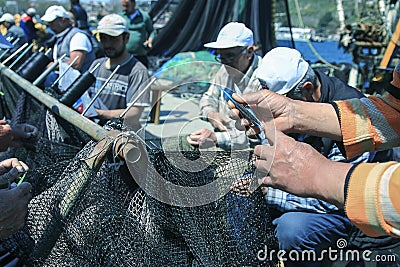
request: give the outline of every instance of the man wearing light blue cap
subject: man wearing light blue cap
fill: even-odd
[[[204,45],[205,47],[215,49],[215,60],[223,64],[222,65],[214,78],[209,89],[202,97],[200,101],[200,114],[203,119],[209,121],[215,130],[203,129],[194,132],[188,137],[188,141],[191,145],[206,147],[217,146],[224,148],[228,148],[233,145],[237,148],[244,148],[249,145],[249,141],[244,133],[239,131],[234,126],[235,122],[229,118],[229,110],[224,99],[220,87],[227,88],[237,93],[245,93],[254,92],[261,89],[260,84],[255,75],[261,58],[255,54],[255,49],[253,36],[253,32],[242,23],[236,22],[230,22],[221,29],[215,42],[211,42]]]
[[[315,198],[305,198],[296,196],[278,189],[263,187],[267,203],[283,213],[272,222],[276,225],[276,234],[280,248],[288,253],[293,250],[300,252],[314,252],[318,259],[324,251],[334,247],[338,241],[344,239],[359,249],[373,249],[390,244],[396,243],[395,238],[385,237],[379,239],[367,238],[361,234],[345,215],[344,211],[329,203]],[[365,97],[361,92],[335,77],[329,77],[319,70],[312,69],[297,50],[285,47],[277,47],[268,52],[263,58],[258,70],[257,76],[261,84],[265,88],[293,99],[302,101],[327,103],[339,100]],[[292,136],[309,144],[330,160],[346,162],[345,158],[336,143],[329,139],[300,134]],[[363,154],[347,161],[353,164],[364,162],[369,162],[377,160],[377,155],[386,157],[386,153],[378,154],[373,152]],[[284,266],[322,266],[322,262],[317,260],[303,262],[286,261]],[[381,157],[379,160],[385,159]]]

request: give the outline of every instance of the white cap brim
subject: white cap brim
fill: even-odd
[[[124,30],[108,29],[97,29],[97,32],[100,33],[115,37],[116,37],[124,33],[125,32]]]
[[[209,48],[220,49],[231,48],[241,46],[239,47],[243,46],[243,43],[233,42],[212,42],[204,44],[204,47]]]
[[[52,14],[45,14],[45,15],[41,17],[41,21],[42,20],[46,22],[51,22],[55,20],[56,18],[57,20],[57,16],[56,16]]]

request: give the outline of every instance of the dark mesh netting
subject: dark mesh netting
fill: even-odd
[[[5,80],[2,89],[6,96],[2,100],[2,106],[13,111],[12,117],[20,123],[25,122],[38,126],[42,134],[38,142],[29,146],[8,150],[2,157],[16,156],[31,166],[26,179],[32,183],[34,196],[30,203],[26,226],[16,234],[2,241],[2,250],[19,259],[19,265],[34,266],[267,266],[276,265],[276,261],[260,261],[257,254],[267,246],[269,250],[277,249],[268,210],[260,188],[245,196],[233,194],[229,190],[230,186],[252,179],[254,175],[254,162],[250,151],[236,151],[185,149],[181,146],[182,138],[145,139],[145,143],[137,136],[123,132],[116,137],[106,137],[98,142],[46,109],[27,94],[9,93],[7,83],[14,88],[19,87],[14,83]],[[137,148],[139,158],[127,167],[114,150],[116,140],[128,137]],[[213,185],[212,189],[201,195],[188,194],[161,184],[160,178],[168,185],[192,188]],[[201,205],[174,205],[180,203],[193,203],[207,197],[215,198]],[[121,150],[127,145],[123,141]],[[8,79],[2,75],[2,80]]]

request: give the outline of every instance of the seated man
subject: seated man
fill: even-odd
[[[126,21],[119,15],[113,13],[102,18],[99,23],[97,28],[106,57],[100,58],[94,61],[91,68],[99,63],[100,65],[93,74],[96,78],[96,82],[88,91],[89,97],[93,98],[118,65],[120,66],[119,70],[115,73],[93,104],[100,124],[104,124],[107,121],[113,118],[118,118],[131,103],[133,105],[126,114],[124,118],[125,123],[131,130],[138,131],[141,127],[140,118],[145,106],[150,106],[150,92],[148,88],[144,93],[148,78],[148,72],[143,64],[127,51],[126,46],[129,39],[129,34]]]
[[[0,24],[2,24],[7,30],[7,34],[6,32],[5,37],[13,42],[18,38],[19,39],[17,43],[16,43],[11,51],[9,51],[10,54],[17,50],[19,48],[26,43],[27,40],[26,35],[23,29],[15,24],[14,16],[12,14],[8,13],[4,13],[0,19]]]
[[[288,252],[292,250],[300,251],[315,251],[318,259],[322,251],[334,246],[340,238],[348,240],[359,234],[352,232],[356,228],[345,215],[344,211],[331,204],[324,201],[312,198],[302,198],[274,188],[264,188],[267,203],[281,211],[282,215],[274,220],[276,227],[276,234],[280,248]],[[342,81],[334,77],[329,77],[317,70],[313,70],[301,57],[300,53],[296,50],[284,47],[274,48],[264,56],[259,68],[258,77],[263,87],[296,100],[312,102],[329,102],[346,99],[365,97],[357,90],[349,86]],[[330,139],[298,134],[294,136],[297,140],[307,142],[330,160],[346,162],[337,144]],[[356,240],[361,247],[368,248],[373,248],[397,242],[394,238],[382,238],[384,239],[363,240],[369,244],[362,244]],[[373,161],[376,153],[365,153],[348,161],[354,164]],[[314,261],[310,262],[295,262],[287,261],[284,266],[321,266],[321,262]]]
[[[44,16],[40,19],[47,22],[52,31],[56,34],[56,41],[53,48],[53,62],[60,58],[64,53],[66,56],[63,61],[68,65],[74,62],[71,67],[83,73],[88,70],[90,65],[95,60],[95,56],[90,39],[86,33],[75,27],[72,27],[67,11],[61,6],[54,5],[49,7],[46,11]],[[47,77],[45,83],[45,87],[50,87],[57,78],[59,74],[52,72]]]
[[[215,130],[203,129],[193,132],[187,139],[190,144],[206,147],[217,146],[224,148],[228,148],[233,144],[240,149],[248,145],[248,140],[245,134],[236,129],[234,120],[229,118],[229,109],[226,104],[220,89],[221,86],[232,90],[237,93],[246,93],[253,92],[262,89],[255,75],[261,58],[255,54],[255,49],[253,37],[253,32],[242,23],[232,22],[224,26],[218,34],[217,41],[205,44],[205,47],[216,49],[216,60],[223,64],[214,78],[210,87],[200,100],[200,114],[202,118],[210,122]]]

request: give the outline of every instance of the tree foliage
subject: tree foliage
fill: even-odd
[[[315,28],[316,32],[321,32],[327,34],[335,33],[337,28],[339,28],[339,24],[336,1],[332,1],[300,0],[288,0],[291,23],[293,27],[300,27],[301,25],[298,14],[295,1],[298,2],[300,10],[301,18],[305,27]],[[275,21],[284,26],[288,26],[288,20],[285,7],[285,0],[276,0],[276,16]],[[355,0],[342,0],[346,21],[349,24],[357,20],[355,9]]]

